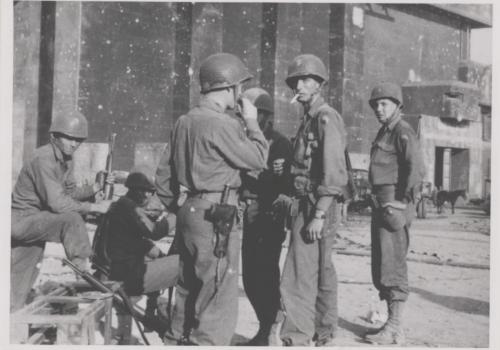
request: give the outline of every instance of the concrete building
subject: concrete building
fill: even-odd
[[[79,165],[96,170],[103,167],[108,135],[116,131],[115,169],[127,170],[142,162],[154,168],[174,123],[199,97],[197,74],[200,62],[210,54],[222,51],[238,54],[248,65],[256,77],[249,86],[260,85],[274,95],[278,129],[291,136],[295,133],[300,115],[299,107],[289,103],[291,94],[284,82],[289,61],[301,53],[314,53],[329,67],[330,80],[327,90],[327,99],[343,116],[349,133],[349,148],[357,167],[366,167],[370,147],[378,126],[366,102],[371,88],[378,80],[389,80],[404,84],[428,84],[429,88],[438,81],[453,85],[458,80],[471,84],[486,96],[474,110],[474,116],[466,117],[467,127],[452,125],[430,111],[415,111],[421,118],[421,131],[430,132],[424,142],[428,159],[434,166],[429,168],[428,179],[434,183],[441,171],[441,186],[452,188],[466,184],[476,197],[484,193],[484,178],[488,177],[489,142],[484,136],[492,99],[483,83],[491,80],[491,70],[468,63],[471,29],[491,26],[492,5],[437,4],[241,3],[14,2],[14,41],[13,180],[17,175],[24,159],[28,158],[36,147],[46,142],[52,112],[68,104],[78,106],[89,119],[90,131],[89,143],[79,151]],[[466,156],[468,160],[468,180],[455,180],[456,167],[463,170]],[[445,128],[449,143],[438,142],[439,135],[429,135],[439,127]]]

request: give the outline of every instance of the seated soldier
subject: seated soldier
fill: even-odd
[[[30,290],[36,280],[39,271],[37,267],[43,256],[45,242],[59,242],[63,244],[67,258],[81,269],[86,270],[91,248],[89,237],[82,216],[90,212],[105,213],[111,205],[110,201],[95,203],[88,202],[101,190],[101,185],[97,183],[91,185],[77,186],[74,176],[73,154],[88,135],[87,119],[79,112],[73,109],[55,115],[50,128],[50,142],[36,150],[32,159],[25,163],[21,170],[12,194],[11,213],[11,295],[10,306],[11,312],[21,308],[27,301]],[[112,182],[112,174],[108,180]]]
[[[175,214],[163,212],[160,216],[153,217],[147,208],[155,191],[154,183],[143,172],[131,172],[126,180],[125,185],[128,189],[127,193],[112,205],[105,217],[106,223],[106,254],[109,259],[110,269],[109,278],[118,281],[122,281],[125,292],[130,296],[139,296],[143,294],[150,296],[146,310],[146,317],[153,317],[156,309],[156,298],[160,291],[175,285],[178,277],[179,261],[178,255],[166,255],[151,241],[160,239],[166,236],[175,224]]]

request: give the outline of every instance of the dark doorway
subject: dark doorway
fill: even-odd
[[[445,148],[441,147],[436,147],[435,152],[435,169],[434,180],[434,184],[436,188],[443,189],[443,168],[444,152]]]
[[[435,152],[435,165],[434,184],[438,189],[452,191],[462,189],[468,190],[470,162],[469,149],[454,148],[440,147],[436,147]]]

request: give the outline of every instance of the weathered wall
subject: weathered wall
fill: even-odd
[[[262,85],[275,96],[276,128],[291,137],[295,133],[301,113],[300,106],[289,104],[292,94],[284,82],[289,62],[299,53],[312,53],[318,55],[330,69],[330,81],[325,90],[327,100],[342,113],[348,132],[350,149],[364,161],[378,126],[367,103],[370,88],[379,80],[391,80],[399,82],[426,80],[448,80],[456,78],[461,60],[467,58],[468,28],[465,21],[429,6],[322,3],[227,3],[101,2],[19,2],[15,7],[15,38],[14,117],[15,153],[29,156],[36,146],[46,141],[53,108],[57,109],[64,104],[77,104],[89,119],[90,129],[89,142],[95,144],[95,152],[99,153],[110,132],[118,132],[115,156],[115,168],[127,170],[138,164],[140,158],[156,160],[165,142],[176,119],[199,99],[198,71],[201,61],[210,54],[223,50],[239,55],[248,65],[256,78],[247,86]],[[13,175],[21,167],[15,156]],[[472,74],[470,70],[461,74],[468,78]]]
[[[117,133],[115,148],[115,166],[120,169],[129,169],[134,163],[135,144],[141,142],[159,142],[165,140],[170,131],[174,118],[172,114],[173,100],[173,88],[176,77],[174,66],[176,51],[175,33],[176,16],[174,3],[82,3],[82,14],[80,70],[80,107],[89,120],[89,142],[106,141],[111,132]]]
[[[427,168],[425,180],[434,183],[435,151],[436,147],[449,147],[454,148],[469,149],[469,159],[470,163],[469,170],[469,197],[483,197],[485,175],[483,171],[484,144],[482,140],[482,127],[480,122],[469,122],[460,127],[453,126],[444,122],[439,118],[432,116],[426,116],[424,115],[421,120],[421,143],[424,154],[424,162]]]
[[[346,51],[349,55],[344,62],[346,73],[343,113],[346,123],[350,126],[351,140],[351,150],[367,154],[379,126],[367,102],[372,87],[378,82],[384,80],[402,84],[407,81],[449,80],[456,78],[459,64],[462,54],[462,46],[466,44],[464,37],[465,25],[456,19],[437,15],[428,7],[409,5],[376,4],[364,5],[346,5]]]
[[[12,138],[13,142],[12,167],[12,180],[13,184],[22,166],[23,159],[30,156],[36,147],[38,124],[38,94],[40,54],[39,50],[40,42],[41,4],[36,2],[22,2],[17,5],[14,14],[14,40],[13,103]]]

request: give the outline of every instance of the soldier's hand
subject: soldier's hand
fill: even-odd
[[[90,211],[92,212],[101,213],[106,213],[108,210],[112,202],[111,200],[103,200],[97,203],[91,203]]]
[[[108,184],[114,184],[116,180],[116,177],[114,172],[113,171],[109,173],[108,172],[106,179],[105,183],[106,182]]]
[[[238,103],[240,104],[241,112],[242,117],[246,120],[257,120],[257,108],[251,102],[251,101],[246,98],[243,97],[239,99]]]
[[[148,258],[154,259],[158,258],[161,254],[161,251],[156,245],[152,247],[147,254],[146,254]]]
[[[405,210],[406,208],[406,204],[400,201],[394,201],[390,202],[384,203],[382,207],[386,208],[389,207],[400,210]]]
[[[280,176],[283,174],[285,158],[280,158],[279,159],[275,159],[272,164],[272,170],[274,175]]]
[[[272,204],[272,211],[276,214],[285,215],[289,214],[290,208],[292,206],[293,202],[292,198],[283,194],[279,194]]]
[[[307,238],[311,241],[315,241],[321,239],[321,234],[324,224],[324,220],[322,219],[313,218],[307,226],[306,230]]]

